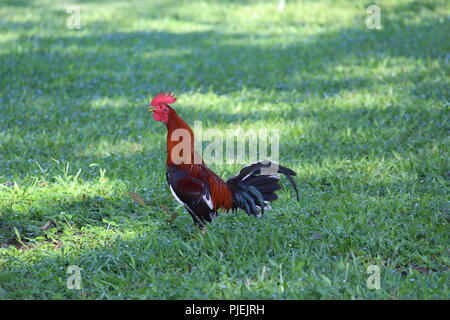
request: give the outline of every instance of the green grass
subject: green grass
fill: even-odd
[[[449,299],[449,216],[447,191],[449,172],[449,6],[447,1],[380,0],[382,30],[368,30],[365,21],[370,1],[288,1],[284,11],[276,11],[277,1],[71,1],[81,5],[82,30],[67,30],[65,2],[0,0],[0,299],[118,299],[123,298],[144,299]],[[296,171],[302,199],[296,203],[286,181],[273,210],[258,220],[242,213],[222,215],[208,227],[206,237],[193,228],[191,218],[171,198],[165,179],[165,128],[145,111],[150,97],[162,89],[173,90],[179,98],[175,108],[188,123],[203,120],[203,128],[280,129],[280,162]],[[66,286],[68,265],[81,266],[82,290],[69,290]],[[381,272],[381,290],[372,290],[366,287],[368,265],[379,265]],[[235,174],[241,165],[211,165],[224,178]],[[148,207],[137,206],[127,194],[133,190],[151,203]],[[161,204],[182,214],[171,224]],[[50,219],[56,223],[44,231],[41,227]]]

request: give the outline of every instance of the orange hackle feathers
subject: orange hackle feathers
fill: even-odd
[[[177,99],[176,99],[174,95],[173,96],[171,91],[167,94],[166,95],[166,91],[162,92],[161,92],[152,99],[151,104],[154,108],[162,103],[170,104],[175,103]]]

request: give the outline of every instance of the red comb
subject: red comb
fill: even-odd
[[[170,91],[167,95],[166,92],[166,91],[162,92],[161,92],[152,99],[151,104],[152,106],[156,106],[162,103],[171,104],[176,102],[176,98],[173,96],[171,92]]]

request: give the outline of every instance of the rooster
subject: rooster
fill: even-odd
[[[225,211],[243,209],[247,214],[258,217],[262,215],[264,211],[270,209],[270,202],[278,198],[275,192],[281,189],[278,182],[280,178],[279,173],[285,175],[293,186],[298,201],[299,198],[297,187],[292,177],[296,175],[295,172],[272,161],[259,161],[243,168],[237,175],[230,178],[225,182],[209,168],[205,164],[194,148],[194,135],[192,130],[188,125],[169,104],[176,103],[176,98],[170,93],[163,92],[155,96],[148,107],[153,114],[154,121],[162,122],[167,128],[167,163],[166,178],[174,198],[184,206],[193,219],[194,225],[204,232],[205,224],[212,221],[218,214],[219,210]],[[182,147],[182,152],[174,152],[180,149],[180,143]],[[183,137],[183,141],[179,142],[179,137]]]

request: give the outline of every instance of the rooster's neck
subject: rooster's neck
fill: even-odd
[[[199,155],[195,151],[194,135],[193,131],[190,127],[176,112],[172,110],[167,123],[167,165],[171,165],[183,163],[186,164],[203,163]]]

